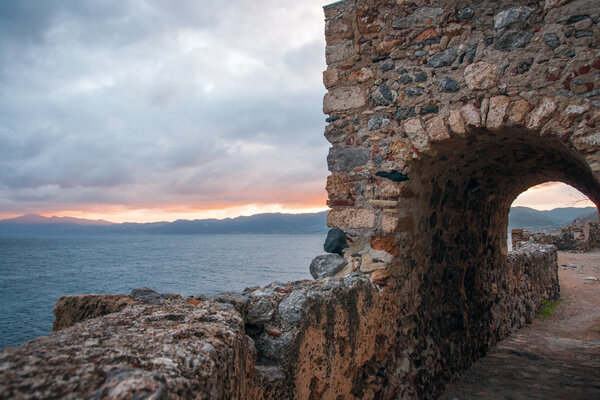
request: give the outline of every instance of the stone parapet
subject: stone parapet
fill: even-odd
[[[565,227],[559,232],[554,233],[540,232],[532,232],[521,229],[514,229],[510,232],[513,245],[517,249],[530,242],[541,244],[551,244],[556,246],[560,251],[567,251],[586,252],[596,248],[600,247],[600,223],[592,221],[577,220]]]
[[[444,382],[414,377],[429,374],[449,378],[455,369],[470,364],[473,356],[466,348],[486,348],[532,319],[543,301],[554,299],[558,294],[556,252],[554,247],[531,246],[510,254],[505,265],[488,285],[487,312],[490,320],[479,327],[476,335],[456,341],[449,340],[445,330],[424,328],[427,318],[418,307],[426,293],[418,290],[420,280],[413,278],[403,283],[386,280],[370,280],[357,274],[339,278],[283,284],[274,283],[262,288],[251,288],[239,293],[227,293],[215,296],[215,301],[175,298],[156,305],[133,304],[118,312],[76,323],[70,327],[15,348],[8,348],[0,352],[0,392],[8,398],[130,398],[134,397],[161,398],[241,399],[380,398],[396,394],[411,398],[426,398],[441,390]],[[478,320],[467,316],[464,324],[471,325]],[[77,303],[63,300],[60,304],[69,304],[77,310]]]

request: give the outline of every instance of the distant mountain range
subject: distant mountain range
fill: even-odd
[[[46,217],[35,214],[30,214],[10,219],[0,220],[0,234],[113,234],[117,233],[126,234],[212,234],[235,233],[262,233],[266,234],[281,233],[322,233],[327,232],[326,221],[326,212],[319,213],[293,214],[272,213],[223,219],[179,220],[171,222],[136,223],[114,223],[102,220],[93,220],[65,217]]]
[[[326,212],[318,213],[292,214],[273,213],[224,219],[180,220],[169,222],[137,223],[114,223],[103,220],[94,220],[66,217],[46,217],[35,214],[29,214],[10,219],[0,220],[0,234],[6,235],[21,234],[176,234],[205,234],[250,233],[268,234],[283,233],[325,233],[328,229],[326,225]],[[512,207],[509,216],[509,229],[516,228],[522,228],[530,230],[557,230],[573,221],[576,218],[597,219],[595,207],[581,208],[559,208],[547,211],[542,211],[524,207]]]
[[[597,212],[595,207],[579,208],[572,207],[562,208],[558,208],[551,210],[543,211],[525,207],[512,207],[509,216],[509,230],[515,228],[523,228],[531,231],[546,230],[558,230],[564,226],[570,224],[575,218],[593,220],[597,220]]]

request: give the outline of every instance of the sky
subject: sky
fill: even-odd
[[[322,6],[330,1],[314,0],[64,0],[60,1],[0,0],[0,219],[30,213],[135,222],[203,218],[222,218],[266,212],[309,212],[325,210],[328,143],[323,136],[325,117],[322,113],[324,54],[324,27]]]

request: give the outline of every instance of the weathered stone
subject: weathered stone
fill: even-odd
[[[330,199],[346,199],[351,197],[350,191],[344,182],[342,177],[338,173],[334,173],[327,177],[326,186],[326,190],[328,194]]]
[[[63,296],[58,299],[52,311],[54,312],[55,318],[52,330],[56,331],[67,328],[75,324],[86,320],[121,311],[123,309],[136,303],[136,302],[131,296],[123,295],[106,295],[81,295]]]
[[[481,100],[480,109],[481,123],[482,127],[486,125],[487,115],[489,107],[489,99],[486,97]]]
[[[423,96],[421,95],[425,94],[425,90],[423,87],[417,86],[418,87],[413,87],[406,90],[406,92],[407,96],[412,97]]]
[[[147,304],[159,304],[165,300],[162,295],[154,290],[146,287],[136,288],[131,291],[130,296],[135,300]]]
[[[363,255],[361,260],[360,271],[366,273],[378,270],[387,268],[389,264],[385,260],[378,258],[374,258],[371,254],[367,253],[368,254]]]
[[[402,121],[408,118],[415,117],[416,115],[415,108],[413,107],[410,107],[406,108],[398,109],[395,115],[396,120],[401,121]]]
[[[487,128],[493,131],[500,130],[503,126],[507,108],[511,100],[506,96],[495,96],[490,98],[489,109],[487,114],[486,125]]]
[[[370,158],[370,153],[367,149],[355,147],[343,147],[335,146],[330,149],[327,157],[328,167],[331,172],[350,172],[355,168],[366,164]]]
[[[458,51],[454,48],[449,48],[437,54],[429,59],[425,67],[433,68],[437,68],[445,66],[451,66],[458,56]]]
[[[512,51],[518,48],[527,46],[533,37],[533,34],[530,32],[518,30],[508,30],[501,35],[496,42],[494,48],[501,51]]]
[[[561,114],[560,121],[561,126],[566,129],[570,127],[573,121],[584,113],[590,110],[591,106],[587,103],[579,105],[573,104],[568,106]]]
[[[394,236],[375,236],[371,238],[370,246],[374,250],[379,250],[384,251],[395,257],[399,256],[399,249]]]
[[[366,105],[366,99],[362,90],[358,87],[352,86],[354,87],[340,87],[332,89],[325,95],[324,99],[323,112],[326,114],[331,114],[337,112],[349,110],[362,107]]]
[[[433,142],[438,142],[449,138],[450,136],[445,120],[443,115],[440,115],[433,118],[426,122],[426,131],[429,136]]]
[[[518,6],[520,7],[513,7],[509,9],[501,11],[495,15],[494,20],[494,27],[497,29],[501,29],[507,26],[516,22],[524,22],[527,20],[534,10],[529,7]]]
[[[403,125],[405,131],[407,135],[415,147],[420,151],[427,149],[429,144],[429,138],[426,133],[423,126],[421,119],[417,117],[418,118],[411,118],[406,120]]]
[[[561,42],[560,39],[556,33],[549,33],[544,35],[543,39],[547,46],[548,45],[553,50],[560,46]]]
[[[392,40],[390,41],[383,41],[378,44],[376,48],[377,51],[379,55],[388,55],[394,48],[398,46],[401,42],[400,40]]]
[[[538,130],[551,118],[557,107],[557,105],[554,99],[549,97],[543,97],[539,104],[532,112],[527,115],[526,122],[526,127],[531,130]]]
[[[461,115],[467,125],[475,127],[481,127],[481,118],[479,110],[471,103],[469,103],[461,107],[460,112],[461,110]]]
[[[397,29],[404,29],[419,26],[434,26],[438,24],[443,13],[443,8],[438,8],[424,7],[422,8],[416,9],[414,13],[407,17],[396,20],[391,24],[392,28]]]
[[[292,339],[292,336],[290,332],[282,332],[275,330],[266,329],[263,333],[255,337],[255,342],[259,358],[264,360],[266,359],[270,363],[283,361],[286,355],[286,349],[288,349]],[[277,371],[272,375],[278,376],[282,376],[283,374]]]
[[[474,10],[468,7],[456,12],[455,15],[458,21],[468,20],[472,19],[474,15]]]
[[[397,202],[399,201],[389,200],[380,200],[374,199],[376,200],[371,199],[370,201],[369,199],[369,204],[370,204],[377,207],[390,209],[392,207],[397,207],[399,203]],[[385,209],[384,212],[386,211]]]
[[[217,398],[239,399],[246,398],[251,389],[247,384],[253,357],[247,345],[243,319],[230,305],[204,301],[194,306],[183,302],[168,302],[161,305],[133,305],[118,312],[91,319],[19,347],[3,349],[0,359],[0,381],[2,385],[2,397],[13,398],[97,399],[170,398],[193,398],[199,395]]]
[[[522,99],[513,103],[509,113],[508,122],[512,125],[520,125],[524,120],[526,115],[529,110],[529,104],[526,100]]]
[[[390,120],[381,115],[377,115],[368,120],[368,129],[369,131],[378,130],[384,127],[390,123]]]
[[[274,313],[275,309],[272,303],[266,297],[262,297],[257,301],[249,306],[247,313],[247,321],[251,324],[257,326],[262,326],[266,323],[270,321]]]
[[[402,84],[407,84],[413,81],[412,77],[410,75],[406,74],[400,76],[398,80],[399,83]]]
[[[442,81],[440,85],[440,89],[443,91],[448,92],[455,92],[459,89],[459,85],[457,81],[449,77],[445,77]]]
[[[320,279],[333,276],[340,271],[346,266],[347,262],[341,255],[337,254],[328,254],[315,257],[312,261],[310,265],[310,272],[314,279]]]
[[[464,121],[461,114],[461,110],[451,110],[450,113],[448,122],[453,133],[462,136],[466,134],[466,130],[464,125]]]
[[[425,116],[423,115],[433,114],[437,114],[439,111],[439,106],[435,105],[430,105],[432,106],[428,106],[422,107],[419,114]]]
[[[422,72],[415,75],[415,81],[418,82],[423,82],[427,81],[427,74]]]
[[[330,88],[338,84],[339,78],[339,71],[336,69],[328,69],[323,72],[323,82],[325,87],[329,89]]]
[[[336,254],[343,255],[343,250],[348,247],[346,235],[342,229],[336,228],[331,228],[328,232],[324,245],[324,252]]]
[[[346,42],[330,45],[326,47],[326,60],[328,64],[331,64],[353,58],[353,45],[352,41],[346,41]]]
[[[382,231],[389,234],[396,233],[399,229],[399,225],[400,221],[399,217],[395,215],[385,214],[382,217]]]
[[[378,193],[382,196],[388,198],[400,197],[402,192],[403,185],[399,183],[384,179],[379,183],[378,188]]]
[[[449,37],[446,35],[444,35],[440,40],[440,50],[444,51],[444,49],[445,51],[449,42]]]
[[[302,318],[304,313],[304,307],[307,302],[307,298],[305,292],[301,290],[296,290],[291,293],[287,298],[280,302],[278,309],[279,314],[283,320],[289,323],[295,323],[299,322]],[[327,255],[323,257],[330,257],[343,258],[337,255]]]
[[[331,227],[335,227],[351,229],[370,228],[374,228],[376,221],[376,213],[372,210],[356,208],[334,208],[327,213],[327,225]]]
[[[373,78],[373,71],[369,68],[364,68],[364,67],[356,71],[354,71],[350,74],[348,79],[352,81],[364,82],[368,80]]]
[[[489,89],[495,86],[498,82],[500,74],[499,68],[497,66],[484,62],[476,62],[478,63],[471,64],[466,67],[464,73],[464,77],[468,87],[472,90],[480,90]]]
[[[380,65],[379,69],[382,74],[384,73],[395,69],[395,65],[393,61],[391,60],[387,60],[389,61],[384,62]]]
[[[387,105],[393,102],[397,99],[397,95],[394,90],[393,92],[385,83],[380,85],[376,92],[370,97],[374,102],[376,106],[382,106]]]

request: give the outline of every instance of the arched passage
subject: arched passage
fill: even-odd
[[[600,198],[600,184],[583,157],[553,136],[542,136],[522,130],[512,129],[495,132],[481,129],[466,137],[455,137],[435,144],[410,164],[410,188],[417,200],[411,209],[417,224],[414,234],[415,250],[408,256],[412,265],[421,264],[423,273],[417,295],[422,299],[423,317],[420,321],[421,329],[429,337],[438,337],[442,360],[457,360],[469,353],[472,360],[484,354],[490,346],[510,332],[512,326],[520,326],[519,320],[504,325],[500,320],[507,317],[506,307],[503,303],[506,293],[520,291],[507,257],[506,236],[510,206],[516,197],[527,188],[549,180],[565,182],[578,189],[599,205]]]

